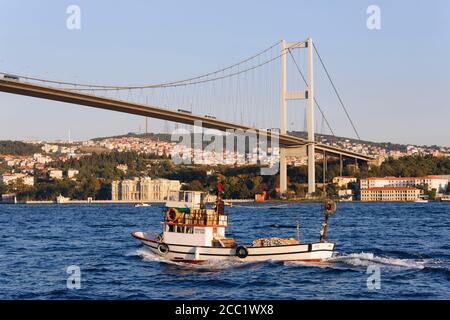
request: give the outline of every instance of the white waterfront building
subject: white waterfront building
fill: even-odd
[[[149,177],[142,177],[138,178],[116,181],[112,181],[111,192],[111,199],[114,201],[140,201],[144,202],[149,201],[163,202],[167,200],[169,192],[173,190],[175,191],[180,190],[181,184],[179,180],[157,179],[152,179]]]
[[[0,177],[0,182],[4,184],[8,184],[19,181],[20,180],[22,181],[24,185],[33,186],[34,186],[34,177],[26,174],[20,173],[3,173]]]
[[[363,189],[377,188],[392,187],[408,187],[421,186],[428,185],[428,190],[435,189],[439,193],[446,193],[448,188],[448,179],[438,176],[407,177],[391,177],[373,177],[362,179],[360,181],[360,188]]]

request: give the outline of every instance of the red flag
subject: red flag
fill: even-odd
[[[218,181],[217,188],[218,192],[221,193],[223,192],[222,187],[220,182],[220,178],[218,175],[217,180]]]

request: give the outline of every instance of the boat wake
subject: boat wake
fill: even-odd
[[[387,257],[377,256],[372,253],[360,252],[362,253],[340,254],[336,254],[331,258],[326,260],[327,263],[341,263],[349,265],[358,267],[363,265],[363,267],[375,264],[387,266],[406,268],[413,269],[423,269],[429,261],[429,259],[403,259],[391,257]]]
[[[366,267],[370,265],[377,265],[394,268],[415,269],[424,269],[431,263],[431,259],[403,259],[385,256],[378,256],[372,253],[360,252],[362,253],[336,254],[330,258],[318,263],[302,262],[286,262],[285,265],[292,266],[303,266],[338,269],[357,269],[361,267]]]
[[[231,268],[246,268],[250,266],[255,266],[260,265],[264,262],[245,262],[229,260],[210,260],[203,262],[200,264],[189,263],[173,261],[157,255],[153,253],[149,250],[145,248],[139,248],[129,254],[129,256],[138,256],[142,258],[142,260],[149,262],[154,262],[163,263],[176,266],[189,268],[200,269],[215,270],[219,270]]]
[[[356,271],[359,269],[374,265],[396,269],[423,270],[424,272],[437,273],[444,273],[450,280],[450,262],[433,259],[406,259],[384,256],[379,256],[372,253],[362,252],[361,253],[335,254],[333,257],[321,262],[281,262],[281,265],[292,267],[311,267],[328,268],[336,270],[351,270]],[[228,260],[209,260],[199,264],[187,263],[172,261],[160,256],[156,255],[146,248],[138,248],[127,255],[140,257],[143,261],[161,263],[187,269],[203,271],[212,271],[216,270],[258,268],[267,264],[280,265],[279,262],[268,260],[269,261],[247,262]]]
[[[152,253],[152,252],[144,247],[135,250],[128,254],[128,256],[136,256],[141,257],[143,261],[152,262],[158,262],[172,264],[180,264],[176,262],[175,262],[165,259],[162,257]]]

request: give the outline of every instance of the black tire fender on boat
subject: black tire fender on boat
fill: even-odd
[[[160,243],[157,248],[158,252],[162,255],[166,255],[169,251],[169,247],[168,245],[164,243]]]
[[[246,258],[248,255],[248,249],[244,246],[237,246],[235,251],[235,255],[238,257],[242,259]]]

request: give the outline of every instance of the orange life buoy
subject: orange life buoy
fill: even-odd
[[[332,201],[326,201],[324,205],[324,208],[326,212],[331,214],[335,212],[336,210],[336,203]]]
[[[180,212],[175,208],[169,208],[166,213],[166,219],[171,223],[173,223],[177,221],[181,216]]]

